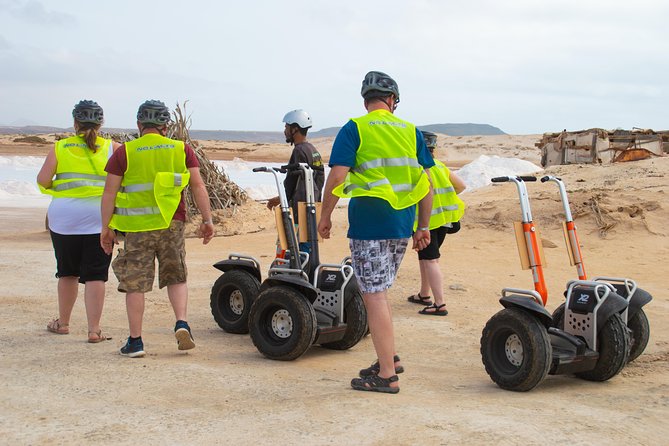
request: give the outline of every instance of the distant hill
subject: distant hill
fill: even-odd
[[[460,123],[454,124],[431,124],[417,127],[422,130],[444,134],[451,136],[461,136],[484,135],[505,135],[505,132],[496,127],[486,124]]]
[[[244,131],[210,130],[196,130],[190,129],[190,135],[192,139],[203,140],[240,141],[259,143],[282,143],[286,141],[282,132]],[[479,124],[463,123],[461,124],[434,124],[419,126],[419,129],[445,134],[451,136],[490,135],[505,135],[500,129],[487,124]],[[44,126],[34,126],[0,126],[0,134],[23,134],[27,135],[72,132],[73,128],[63,128]],[[335,137],[341,127],[330,127],[315,131],[309,132],[309,136],[314,138],[323,137]],[[103,131],[111,133],[135,133],[137,129],[121,129],[104,127]]]

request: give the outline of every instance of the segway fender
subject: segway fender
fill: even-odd
[[[602,328],[611,316],[616,313],[621,313],[627,308],[628,304],[627,300],[617,293],[611,291],[601,305],[597,312],[597,332],[599,333]]]
[[[641,308],[647,304],[652,300],[652,295],[646,291],[637,287],[629,302],[628,315],[628,319],[634,316],[639,310]],[[624,296],[626,292],[624,284],[613,284],[614,288],[616,288],[618,294]]]
[[[310,283],[297,275],[291,274],[276,274],[269,277],[261,284],[259,292],[261,293],[268,288],[279,285],[285,285],[298,290],[312,303],[316,300],[318,292],[315,287]]]
[[[545,307],[534,300],[525,296],[512,294],[502,297],[500,300],[501,305],[507,308],[516,307],[528,312],[532,315],[538,318],[541,323],[547,328],[551,327],[553,322],[551,314],[547,311]]]
[[[259,282],[261,281],[261,274],[255,263],[253,261],[240,259],[228,259],[217,262],[213,265],[215,268],[223,272],[237,269],[244,270],[251,274],[252,276],[256,277]]]

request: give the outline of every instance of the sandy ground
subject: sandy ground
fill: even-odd
[[[220,236],[204,247],[198,239],[187,239],[190,296],[189,311],[197,348],[189,353],[178,352],[172,332],[174,318],[164,290],[148,293],[143,336],[148,356],[140,360],[121,357],[117,352],[128,334],[123,295],[117,292],[113,274],[108,284],[103,328],[114,340],[96,345],[87,344],[83,297],[76,303],[69,336],[58,336],[44,330],[47,320],[57,314],[55,264],[42,210],[4,208],[0,214],[0,265],[2,306],[0,390],[0,435],[4,444],[359,444],[363,445],[516,444],[665,444],[669,435],[669,331],[668,222],[669,157],[609,166],[561,166],[546,171],[566,180],[589,274],[633,278],[655,298],[645,309],[651,325],[651,338],[645,353],[610,381],[595,384],[570,376],[550,376],[534,390],[523,394],[501,390],[490,380],[481,363],[479,341],[484,323],[501,308],[498,301],[502,287],[532,288],[530,272],[520,269],[511,223],[519,218],[517,194],[512,184],[490,186],[463,196],[468,206],[460,233],[448,237],[441,252],[449,316],[440,318],[417,315],[418,306],[407,303],[405,297],[418,291],[418,262],[415,253],[408,253],[391,294],[398,350],[407,371],[400,378],[401,391],[397,396],[352,391],[349,380],[376,358],[369,337],[348,351],[331,351],[315,346],[295,362],[265,360],[246,335],[227,334],[218,327],[209,311],[210,289],[219,274],[211,265],[231,252],[244,252],[259,258],[265,273],[274,250],[275,230],[271,214],[256,203],[243,208],[228,227],[218,226]],[[549,311],[560,305],[566,281],[576,276],[566,257],[560,225],[561,209],[555,185],[538,183],[529,185],[535,222],[541,228],[548,265]],[[465,161],[482,152],[538,160],[535,137],[448,137],[445,159]],[[345,208],[334,211],[334,238],[322,244],[323,261],[336,262],[348,254]],[[287,159],[289,148],[264,148],[267,161]],[[0,154],[38,154],[49,147],[9,150],[0,142]]]

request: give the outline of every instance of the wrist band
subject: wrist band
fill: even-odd
[[[205,220],[207,221],[203,221],[202,224],[206,224],[213,225],[213,221],[211,220]]]
[[[429,231],[429,227],[419,227],[416,229],[423,231]]]

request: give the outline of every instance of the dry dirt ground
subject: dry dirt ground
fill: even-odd
[[[198,348],[187,353],[178,352],[172,332],[174,318],[164,290],[148,293],[143,336],[148,357],[135,360],[117,354],[128,333],[124,302],[112,273],[108,286],[102,327],[114,340],[97,345],[87,344],[83,297],[75,306],[69,336],[49,334],[44,326],[57,312],[55,263],[48,235],[44,230],[44,210],[3,208],[0,214],[0,261],[2,325],[0,329],[0,437],[5,444],[359,444],[363,445],[516,444],[647,444],[665,444],[669,435],[669,280],[666,269],[669,257],[669,157],[611,166],[561,166],[546,171],[566,180],[578,228],[588,274],[631,277],[655,297],[645,310],[651,324],[651,338],[645,353],[610,381],[595,384],[570,376],[551,376],[529,393],[504,392],[491,381],[482,366],[478,343],[486,321],[501,308],[498,301],[502,287],[532,288],[530,272],[520,269],[511,222],[520,219],[516,192],[511,184],[491,186],[463,195],[468,207],[461,232],[447,238],[441,256],[449,314],[444,318],[417,315],[418,306],[407,303],[405,297],[418,291],[418,264],[415,253],[408,253],[391,293],[398,350],[407,371],[400,376],[401,391],[397,396],[352,391],[349,380],[376,358],[369,337],[348,351],[329,351],[316,346],[291,363],[267,360],[257,351],[247,335],[226,334],[215,324],[209,308],[211,286],[220,274],[210,265],[233,252],[244,252],[259,258],[265,273],[274,251],[275,231],[271,214],[259,205],[243,207],[232,230],[219,226],[221,235],[247,224],[237,235],[220,236],[204,247],[198,239],[187,239],[190,297],[188,314]],[[547,261],[548,307],[551,311],[561,303],[565,282],[576,275],[565,254],[560,225],[562,214],[555,185],[538,183],[529,185],[535,221],[541,229]],[[346,209],[336,209],[333,238],[322,244],[323,261],[335,262],[347,255]]]

